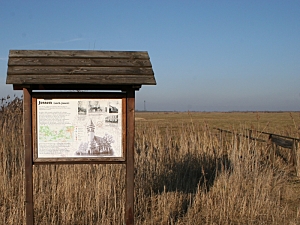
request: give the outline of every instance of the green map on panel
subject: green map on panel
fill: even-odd
[[[55,128],[47,126],[40,126],[39,129],[39,141],[46,142],[71,142],[73,141],[74,127],[72,126],[68,126],[61,128]]]

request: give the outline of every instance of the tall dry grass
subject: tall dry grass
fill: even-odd
[[[8,103],[4,103],[6,99],[2,99],[0,110],[0,160],[1,158],[0,167],[0,218],[2,218],[0,223],[7,224],[22,224],[24,216],[24,199],[23,190],[24,188],[22,180],[24,172],[24,152],[22,146],[23,146],[22,113],[22,100],[16,97],[14,100]]]
[[[178,122],[172,120],[161,127],[159,122],[143,120],[136,123],[135,157],[135,224],[269,224],[300,224],[299,208],[284,199],[287,194],[292,171],[289,165],[278,158],[274,164],[269,163],[267,145],[245,139],[237,140],[237,136],[227,136],[221,144],[219,134],[214,132],[207,123],[194,121]],[[125,176],[125,165],[44,165],[34,167],[34,198],[35,220],[36,224],[124,224]],[[25,224],[24,205],[24,160],[22,128],[22,103],[20,99],[16,99],[1,109],[0,153],[2,161],[0,169],[0,224]],[[247,132],[242,126],[235,130],[240,133]]]

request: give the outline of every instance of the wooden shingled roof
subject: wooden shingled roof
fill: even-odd
[[[72,51],[66,50],[10,50],[8,64],[7,77],[6,84],[14,84],[14,88],[29,85],[64,85],[68,84],[83,85],[116,85],[120,86],[125,85],[155,85],[156,83],[152,67],[148,53],[145,51],[94,51],[76,50]]]

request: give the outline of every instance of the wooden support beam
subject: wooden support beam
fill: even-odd
[[[272,140],[272,135],[269,135],[268,143],[269,147],[269,159],[271,164],[273,165],[275,161],[275,154],[277,147],[277,146]]]
[[[133,225],[134,223],[134,144],[135,122],[135,89],[131,88],[127,90],[127,148],[126,155],[127,153],[126,162],[126,198],[125,213],[126,225]]]
[[[224,156],[225,154],[224,149],[225,149],[223,145],[224,138],[223,137],[223,133],[221,129],[219,132],[220,137],[219,138],[219,145],[221,150],[223,154]]]
[[[26,225],[33,225],[34,223],[34,217],[33,194],[33,166],[32,143],[32,132],[31,128],[32,122],[31,114],[32,110],[32,106],[31,89],[23,88],[23,106],[24,114],[23,112],[24,134],[24,138],[25,160],[25,195],[26,193],[25,200],[26,223]]]

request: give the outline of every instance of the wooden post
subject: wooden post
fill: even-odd
[[[249,139],[250,142],[252,139],[252,130],[249,130],[249,135],[248,133]]]
[[[296,173],[297,171],[297,153],[296,144],[296,140],[293,140],[293,143],[291,149],[289,161],[295,169]]]
[[[269,159],[272,165],[274,164],[275,160],[275,154],[277,146],[276,145],[272,140],[272,136],[270,133],[269,137],[268,142],[270,148],[269,149]]]
[[[223,144],[223,132],[220,128],[219,130],[220,134],[219,132],[220,136],[220,148],[224,157],[225,154]]]
[[[247,131],[246,129],[246,136],[245,134],[246,139],[247,147],[250,152],[251,145],[250,142],[251,144],[251,141],[252,137],[251,139],[252,132],[249,128]]]
[[[33,194],[33,168],[32,141],[32,133],[31,126],[32,120],[31,116],[32,110],[32,106],[31,89],[27,88],[23,88],[23,108],[24,114],[23,112],[24,134],[24,138],[25,160],[25,195],[26,193],[25,200],[26,223],[26,225],[33,225],[34,223],[34,217]]]
[[[127,120],[127,150],[126,155],[127,153],[126,162],[126,196],[125,213],[126,225],[133,225],[134,223],[134,144],[135,122],[135,91],[133,88],[129,88],[128,90],[127,88],[127,114],[126,112]]]
[[[240,137],[238,133],[236,133],[236,149],[239,155],[240,154],[240,150],[239,152],[240,148]]]
[[[292,148],[294,155],[295,159],[294,160],[296,172],[297,177],[300,177],[300,162],[299,141],[294,140],[293,145],[293,150]]]

